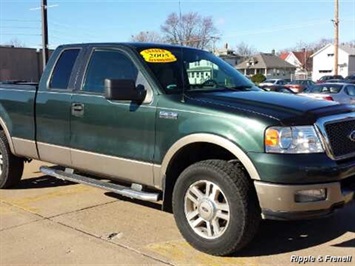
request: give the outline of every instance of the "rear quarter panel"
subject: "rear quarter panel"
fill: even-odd
[[[8,86],[4,85],[0,85],[0,111],[1,125],[8,133],[11,138],[9,141],[14,153],[17,155],[21,155],[25,156],[30,154],[33,155],[35,148],[35,131],[34,108],[34,102],[36,90],[36,87],[32,86],[20,85],[18,86],[14,85]],[[29,144],[29,146],[24,147],[20,142]],[[28,152],[24,150],[28,148]]]

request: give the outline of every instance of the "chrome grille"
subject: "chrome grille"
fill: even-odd
[[[355,155],[355,141],[349,136],[354,134],[355,128],[355,114],[351,114],[334,116],[320,119],[316,124],[322,136],[324,145],[327,153],[329,157],[336,160],[349,158]]]

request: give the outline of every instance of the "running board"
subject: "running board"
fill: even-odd
[[[106,182],[91,178],[72,173],[69,173],[64,171],[43,166],[41,165],[40,170],[43,174],[70,181],[75,183],[79,183],[92,186],[116,193],[120,195],[128,197],[145,201],[154,201],[152,202],[158,201],[159,197],[159,193],[144,192],[135,190],[131,188],[116,184]]]

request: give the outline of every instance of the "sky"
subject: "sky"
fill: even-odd
[[[192,0],[110,0],[47,0],[48,10],[49,43],[51,48],[68,43],[103,42],[126,42],[131,40],[131,36],[143,31],[153,31],[160,32],[160,27],[172,12],[180,13],[196,12],[204,17],[212,17],[214,23],[219,32],[220,40],[215,44],[218,49],[227,43],[233,50],[239,43],[243,42],[261,52],[270,52],[274,49],[278,51],[294,47],[300,43],[312,43],[324,38],[330,39],[334,37],[334,0],[285,0],[281,1],[269,0],[248,1],[244,0],[212,0],[208,1]],[[41,0],[0,0],[0,44],[9,44],[13,39],[28,47],[41,48]],[[340,36],[340,42],[355,41],[355,0],[339,0]]]

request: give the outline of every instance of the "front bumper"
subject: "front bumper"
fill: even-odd
[[[254,181],[255,186],[259,202],[262,212],[263,219],[284,220],[309,219],[330,215],[336,209],[342,207],[355,199],[355,176],[353,176],[341,181],[337,182],[317,184],[295,185],[285,185],[269,183],[258,181]],[[313,202],[297,202],[295,195],[300,191],[309,190],[316,190],[319,189],[326,189],[326,199]]]

